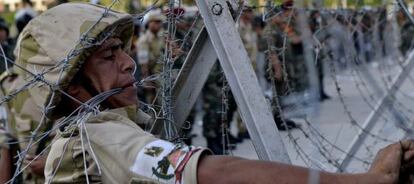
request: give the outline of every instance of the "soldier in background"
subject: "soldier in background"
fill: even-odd
[[[2,125],[0,127],[0,137],[3,137],[0,144],[7,145],[2,148],[7,149],[10,157],[9,162],[12,163],[8,171],[13,175],[15,171],[15,164],[18,159],[18,152],[22,152],[27,150],[26,156],[21,167],[25,167],[30,162],[32,163],[18,176],[17,183],[37,184],[44,183],[44,168],[47,155],[47,151],[35,159],[45,147],[50,142],[54,135],[45,136],[35,144],[28,148],[28,143],[34,131],[39,125],[42,114],[41,104],[37,104],[32,92],[26,89],[14,96],[13,99],[2,105],[1,116]],[[14,47],[13,41],[8,36],[8,29],[4,21],[0,21],[0,40],[2,47],[6,54],[7,66],[7,72],[3,54],[0,51],[0,64],[2,73],[0,77],[0,92],[2,97],[11,94],[21,86],[25,81],[25,76],[15,70],[12,63],[14,59],[12,52]],[[15,23],[19,34],[30,20],[37,14],[32,8],[32,3],[28,0],[23,0],[24,7],[17,12],[15,17],[16,21]],[[51,121],[45,121],[40,127],[38,135],[51,129],[53,125]],[[7,38],[4,42],[1,30],[5,30]]]
[[[203,109],[205,113],[203,117],[203,135],[206,139],[207,147],[216,154],[228,154],[228,150],[236,148],[236,143],[240,143],[242,140],[232,135],[229,131],[230,123],[233,118],[234,113],[237,109],[237,105],[232,94],[228,87],[225,83],[225,77],[222,69],[218,63],[211,70],[208,78],[204,87],[202,91],[203,105]]]
[[[0,48],[0,73],[4,72],[6,69],[6,65],[9,67],[13,65],[10,63],[4,63],[8,61],[4,61],[4,57],[14,60],[13,51],[14,47],[14,43],[12,39],[9,36],[9,28],[6,22],[0,16],[0,46],[2,47],[2,51]]]
[[[143,24],[145,28],[145,32],[138,40],[136,44],[137,49],[138,61],[140,65],[141,71],[141,78],[143,79],[160,73],[162,69],[161,58],[163,51],[165,43],[165,39],[163,35],[162,27],[162,23],[165,19],[165,16],[161,12],[161,10],[158,9],[149,11],[144,17]],[[155,103],[160,106],[160,103],[157,103],[153,100],[156,98],[157,90],[160,86],[160,84],[156,82],[145,82],[144,97],[145,95],[145,102],[150,104]]]
[[[173,14],[173,18],[177,20],[176,24],[176,28],[174,38],[176,39],[172,42],[174,48],[177,48],[178,54],[176,58],[174,59],[174,63],[172,73],[174,80],[177,76],[184,63],[186,56],[191,48],[193,43],[192,42],[194,35],[194,30],[190,29],[195,17],[190,17],[186,14],[186,10],[181,7],[176,7],[171,10],[167,9],[165,12],[166,15]],[[195,118],[196,114],[195,108],[193,108],[188,116],[186,120],[187,124],[182,130],[180,136],[184,143],[188,145],[192,145],[192,138],[197,135],[191,133],[192,131]]]
[[[404,56],[405,55],[406,55],[408,51],[412,49],[414,45],[414,42],[412,38],[414,35],[414,25],[405,15],[402,9],[397,14],[397,21],[400,27],[401,42],[400,46],[400,50]]]
[[[53,126],[53,122],[46,119],[40,126],[37,133],[38,136],[35,143],[29,147],[29,141],[33,135],[33,133],[39,125],[43,113],[41,108],[41,104],[38,103],[39,98],[38,93],[41,92],[26,89],[17,94],[9,101],[1,107],[6,115],[2,115],[1,118],[3,124],[0,128],[4,131],[0,131],[0,137],[7,137],[0,144],[7,144],[9,151],[12,163],[16,163],[18,159],[18,149],[20,153],[26,151],[21,168],[28,166],[28,168],[22,171],[22,175],[19,175],[18,180],[26,184],[39,184],[44,183],[44,169],[48,150],[42,152],[54,137],[53,132],[43,137],[43,133],[51,130]],[[1,98],[11,94],[27,82],[24,78],[28,77],[21,71],[16,71],[16,66],[3,73],[0,77]],[[14,174],[14,167],[10,168],[12,174]],[[38,154],[39,156],[35,158]]]
[[[295,25],[292,18],[290,20],[291,10],[286,10],[270,18],[270,20],[263,30],[265,36],[263,38],[267,44],[268,48],[266,57],[268,61],[267,79],[271,81],[274,79],[275,90],[278,95],[271,99],[274,117],[276,124],[279,130],[287,130],[300,127],[300,125],[289,119],[283,119],[276,108],[276,99],[280,102],[283,97],[292,93],[293,92],[300,92],[306,89],[305,83],[306,79],[303,75],[306,75],[304,62],[303,53],[303,49],[300,37],[296,32],[292,25]],[[286,71],[287,75],[285,75],[284,70]],[[286,43],[284,42],[286,37]]]
[[[256,60],[258,51],[257,44],[257,39],[258,41],[257,35],[253,27],[252,22],[253,24],[254,14],[253,9],[250,7],[244,7],[242,15],[241,13],[240,20],[238,26],[238,30],[240,34],[241,39],[245,47],[253,67],[256,71]]]
[[[18,36],[31,19],[32,19],[37,16],[37,12],[33,9],[33,3],[29,0],[22,0],[22,3],[23,7],[16,12],[15,17],[15,22],[17,30],[17,32],[16,41]]]
[[[319,85],[319,93],[320,101],[329,100],[330,96],[326,94],[325,90],[324,89],[324,61],[326,56],[325,56],[324,52],[320,52],[324,47],[325,41],[329,36],[326,29],[321,29],[322,23],[322,18],[320,12],[317,10],[313,10],[315,11],[311,11],[310,16],[309,26],[312,33],[315,39],[317,39],[321,45],[317,45],[314,49],[314,50],[316,57],[316,65],[318,73]]]

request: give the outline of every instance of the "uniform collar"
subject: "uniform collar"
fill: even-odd
[[[137,112],[139,109],[138,110],[137,105],[129,105],[131,106],[127,106],[119,108],[108,110],[103,112],[109,112],[113,113],[126,117],[131,120],[134,121],[136,120],[137,116]]]
[[[121,120],[125,118],[126,118],[139,125],[145,125],[149,124],[153,121],[152,120],[151,116],[147,114],[137,107],[137,105],[130,105],[132,106],[127,106],[119,108],[102,111],[96,115],[92,115],[91,113],[87,114],[88,117],[86,117],[87,121],[92,121],[96,123],[108,121],[106,120]],[[72,123],[70,124],[61,126],[58,131],[58,134],[61,134],[63,137],[68,136],[76,136],[78,133],[78,128],[75,122],[73,121],[77,121],[73,118],[70,119],[73,119],[68,121]]]

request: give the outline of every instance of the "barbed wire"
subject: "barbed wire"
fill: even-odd
[[[375,110],[372,102],[375,102],[376,98],[372,95],[374,94],[370,92],[369,93],[370,87],[368,87],[361,74],[361,72],[358,68],[358,64],[355,59],[345,59],[350,61],[351,74],[354,79],[355,85],[360,95],[371,110]],[[350,118],[351,126],[355,127],[370,135],[374,140],[374,142],[388,142],[395,141],[390,139],[380,136],[365,129],[358,124],[346,102],[340,83],[335,76],[338,75],[336,69],[331,69],[332,77],[336,87],[336,91],[340,99],[340,102],[344,108],[346,112],[345,114]],[[316,144],[316,148],[324,158],[328,160],[328,162],[332,162],[332,159],[326,153],[326,149],[321,143],[315,142],[315,139],[310,141]],[[392,95],[392,101],[399,107],[403,109],[411,114],[410,109],[394,95]],[[385,122],[391,122],[388,118],[389,114],[386,112],[381,115]],[[369,28],[375,31],[375,29],[378,31],[375,27],[382,23],[385,23],[384,20],[380,21],[377,18],[374,28]],[[368,152],[373,153],[372,145],[366,145],[365,148]],[[299,129],[302,131],[306,138],[310,137],[308,133],[303,129]],[[296,142],[296,138],[293,137],[288,134],[288,136],[291,141]],[[279,48],[278,50],[286,51],[286,47],[284,43],[283,48]],[[353,30],[351,33],[354,34],[356,25],[351,25]],[[269,46],[268,52],[274,50],[273,46]],[[336,20],[339,14],[333,14],[334,17],[332,19]],[[334,21],[325,26],[326,27],[333,26]],[[378,42],[374,44],[380,45],[379,44],[383,46],[384,42]],[[284,74],[284,78],[286,81],[288,80],[287,75],[289,74]],[[331,61],[330,68],[336,68]],[[353,17],[346,19],[349,23],[353,18]],[[366,96],[363,91],[368,92],[368,99]],[[274,81],[270,81],[272,85],[275,86]],[[357,160],[358,158],[352,155],[352,157]],[[397,90],[397,92],[403,93],[403,91]],[[278,97],[272,96],[273,100]],[[364,162],[365,166],[370,163]],[[357,25],[361,24],[360,19]],[[398,109],[398,112],[405,113]],[[382,75],[381,79],[386,79]],[[352,57],[346,56],[350,58],[355,58],[355,56]],[[333,146],[337,143],[332,143]],[[285,53],[281,51],[282,55]],[[402,67],[401,63],[398,64]],[[268,45],[272,44],[268,42]],[[272,108],[275,108],[274,104]],[[346,152],[342,150],[342,154],[344,152]],[[388,89],[385,90],[388,92]],[[316,31],[320,31],[320,29]],[[361,159],[358,160],[363,161]],[[409,119],[406,120],[410,121]]]
[[[147,86],[146,82],[162,80],[162,94],[156,97],[162,98],[162,106],[151,103],[139,102],[152,110],[155,118],[154,122],[158,120],[163,120],[167,140],[179,142],[180,138],[177,132],[180,127],[175,127],[172,109],[180,107],[173,107],[171,91],[174,78],[173,73],[173,67],[175,59],[174,48],[184,49],[184,43],[191,39],[190,33],[195,27],[200,16],[198,14],[183,39],[175,39],[176,30],[176,23],[180,21],[183,15],[176,15],[173,10],[177,4],[174,0],[170,0],[168,4],[169,10],[167,14],[167,30],[165,34],[166,44],[162,58],[163,68],[161,73],[146,77],[136,84],[145,88],[154,88],[158,86]],[[51,129],[45,132],[38,132],[47,120],[46,113],[54,108],[50,102],[41,110],[43,113],[38,126],[31,134],[27,148],[18,154],[17,169],[9,183],[12,183],[34,160],[23,166],[23,161],[28,151],[42,139],[49,135],[62,125],[73,123],[80,129],[84,171],[87,176],[87,153],[91,155],[99,168],[99,163],[91,145],[85,124],[87,113],[99,113],[99,103],[119,91],[112,91],[100,94],[90,102],[84,103],[69,115],[76,118],[66,118],[59,122]],[[40,72],[32,72],[24,68],[7,58],[3,49],[0,45],[1,56],[4,60],[7,71],[9,62],[28,74],[27,82],[16,90],[0,99],[0,104],[8,102],[18,94],[32,87],[38,83],[42,83],[48,86],[52,92],[50,100],[57,92],[70,98],[70,96],[56,86],[61,79],[63,73],[69,66],[69,61],[80,54],[84,50],[101,44],[105,40],[112,35],[111,31],[105,34],[104,38],[100,40],[88,37],[89,32],[98,24],[117,1],[113,0],[104,13],[89,30],[80,37],[78,44],[83,47],[77,49],[73,48],[67,57],[50,68]],[[326,162],[336,168],[340,168],[340,160],[333,155],[331,148],[343,154],[349,154],[334,141],[329,139],[305,117],[305,124],[309,129],[299,128],[300,137],[294,135],[294,130],[287,130],[287,138],[292,143],[298,157],[308,166],[312,165],[324,170],[329,170],[322,162]],[[338,77],[339,73],[334,58],[329,63],[332,81],[340,103],[344,109],[346,117],[352,126],[373,138],[374,144],[363,146],[371,156],[375,150],[374,146],[382,142],[389,142],[396,141],[369,130],[365,130],[358,122],[353,114],[350,105],[346,103],[346,94]],[[375,110],[373,102],[379,99],[374,96],[359,69],[357,58],[359,54],[347,52],[344,57],[358,93],[370,110]],[[265,53],[268,56],[267,60],[271,60],[270,56],[274,55],[281,58],[282,79],[286,84],[288,94],[296,91],[291,85],[289,73],[286,66],[289,61],[285,57],[289,37],[286,33],[282,34],[282,47],[278,48],[274,46],[272,33],[265,33],[268,47]],[[284,126],[288,127],[284,117],[286,112],[283,108],[283,103],[279,101],[281,95],[286,94],[278,94],[274,71],[270,61],[266,72],[269,72],[272,94],[272,107],[274,112],[280,115]],[[222,93],[222,132],[223,150],[227,150],[225,146],[229,141],[229,131],[227,115],[228,95],[229,87],[223,78]],[[391,95],[392,102],[396,104],[397,110],[411,122],[408,113],[413,116],[414,112],[396,95]],[[301,136],[311,143],[324,160],[316,159],[305,150],[299,140]],[[356,25],[350,24],[357,15],[352,15],[344,20],[351,27],[347,27],[350,35],[358,33],[358,26],[364,26],[359,19]],[[59,69],[60,73],[58,82],[54,84],[43,79],[44,75],[55,69]],[[338,25],[337,20],[341,12],[329,14],[332,21],[323,26],[317,31],[321,31]],[[380,79],[388,94],[389,81],[385,72],[389,69],[378,67]],[[383,22],[377,19],[372,27],[367,27],[369,34],[379,31],[377,26]],[[142,13],[134,16],[134,18],[141,19],[144,14],[155,8],[156,1]],[[369,165],[369,162],[357,155],[348,155],[362,164]],[[287,25],[292,26],[291,21],[296,18],[293,11],[288,15]],[[380,116],[386,122],[391,122],[389,111]],[[36,156],[34,161],[49,148],[53,142],[48,145]],[[303,103],[294,103],[293,108],[304,108]],[[384,40],[379,40],[374,45],[378,47],[384,44]],[[325,49],[322,41],[313,45]],[[318,58],[317,52],[314,62],[322,62]],[[403,63],[396,61],[398,67],[403,67]],[[397,90],[400,94],[407,95],[403,90]],[[74,132],[72,132],[68,140],[72,140]],[[9,144],[21,143],[21,141],[9,142]],[[57,166],[59,167],[63,158],[60,158]],[[178,8],[181,8],[181,1],[178,1]],[[366,16],[364,12],[358,16]],[[64,153],[68,145],[64,145]],[[53,171],[53,177],[56,173],[57,169]],[[85,182],[89,183],[89,178],[87,177]]]

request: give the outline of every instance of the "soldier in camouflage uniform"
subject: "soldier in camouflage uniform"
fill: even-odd
[[[34,97],[38,95],[29,90],[24,90],[13,97],[8,103],[4,105],[5,112],[7,112],[7,116],[2,117],[6,126],[2,126],[8,138],[9,142],[19,142],[17,143],[10,144],[11,149],[19,149],[23,151],[27,150],[26,157],[23,163],[22,167],[25,167],[28,162],[32,161],[35,156],[39,154],[45,147],[45,145],[49,144],[54,135],[50,134],[39,140],[38,144],[34,144],[28,149],[28,143],[34,131],[39,125],[42,114],[41,104],[37,103]],[[24,183],[44,183],[44,177],[43,175],[44,167],[47,155],[47,151],[31,163],[28,169],[24,170],[22,177]],[[26,82],[23,78],[25,75],[11,69],[7,72],[3,73],[1,77],[1,89],[2,97],[10,94],[21,86]],[[37,135],[40,135],[46,131],[51,129],[53,125],[51,121],[44,121],[40,127]]]
[[[8,58],[12,60],[14,60],[13,52],[14,44],[13,40],[9,37],[9,28],[7,24],[4,20],[4,19],[0,17],[0,46],[2,47],[3,52],[1,50],[0,51],[0,73],[4,72],[6,69],[6,64],[4,60],[4,57]],[[11,63],[7,63],[9,68],[10,67],[13,65]],[[3,56],[3,53],[4,51],[5,56]]]
[[[7,104],[3,104],[0,118],[2,122],[0,129],[2,129],[1,133],[3,137],[7,137],[0,144],[13,143],[8,146],[13,161],[17,161],[17,151],[23,152],[27,150],[22,167],[26,167],[28,162],[33,162],[28,167],[19,177],[19,182],[31,184],[32,183],[44,183],[44,177],[43,172],[47,154],[47,151],[43,153],[40,157],[33,161],[34,156],[38,155],[53,138],[53,134],[44,137],[37,143],[28,148],[28,143],[34,131],[39,125],[42,114],[41,104],[40,104],[33,98],[37,96],[36,92],[31,91],[26,89],[14,96]],[[2,73],[0,77],[0,91],[2,98],[10,94],[22,86],[25,82],[24,77],[27,77],[18,69],[13,69],[13,65],[9,62],[9,70]],[[46,121],[41,124],[37,136],[52,128],[53,124],[49,121]],[[8,57],[9,61],[13,59]]]
[[[146,14],[144,18],[143,24],[146,30],[144,34],[140,37],[137,43],[137,47],[138,61],[140,65],[142,77],[140,78],[144,79],[147,77],[158,74],[162,71],[162,54],[164,49],[165,39],[163,35],[162,27],[162,23],[165,19],[160,10],[153,10]],[[144,86],[148,87],[144,89],[145,102],[149,103],[153,103],[157,93],[156,89],[160,87],[160,82],[146,82]],[[158,99],[157,105],[161,105],[160,104]]]
[[[414,45],[412,37],[414,36],[414,25],[405,15],[402,11],[402,10],[398,12],[397,17],[398,23],[400,27],[400,31],[401,39],[400,49],[403,55],[406,55],[408,51],[412,49]]]
[[[55,69],[45,75],[43,80],[50,84],[57,84],[52,88],[40,82],[32,86],[23,95],[32,95],[30,99],[42,108],[50,103],[53,107],[46,112],[47,118],[58,123],[57,134],[50,148],[44,173],[47,183],[86,183],[86,181],[104,183],[143,183],[174,182],[197,183],[196,171],[198,160],[202,153],[210,153],[204,149],[177,144],[161,140],[141,129],[141,127],[151,121],[149,116],[137,109],[137,99],[133,73],[135,62],[128,56],[133,30],[133,18],[129,15],[111,11],[99,6],[77,3],[58,5],[47,11],[30,22],[19,38],[16,52],[18,57],[16,61],[18,65],[35,74],[52,68],[62,61],[67,61],[69,65],[62,73]],[[123,89],[120,93],[110,97],[98,107],[86,106],[77,116],[70,113],[78,108],[82,108],[75,99],[84,102],[88,101],[91,97],[115,88]],[[19,69],[15,70],[21,74],[22,83],[29,82],[31,75]],[[69,60],[65,60],[73,48],[80,48],[79,52],[72,54]],[[27,105],[24,98],[15,98],[23,108]],[[99,22],[95,24],[103,14],[107,14]],[[86,35],[86,39],[80,39],[81,35]],[[78,122],[84,118],[83,124]],[[72,95],[70,99],[66,94]],[[64,116],[67,118],[58,120]]]
[[[316,46],[315,47],[314,51],[316,56],[316,66],[318,71],[319,87],[319,91],[320,101],[327,100],[331,97],[327,95],[324,89],[324,61],[327,59],[325,43],[326,41],[329,37],[328,31],[325,29],[321,29],[322,23],[322,18],[320,12],[317,10],[315,10],[310,13],[310,19],[309,23],[310,29],[313,35],[318,41],[321,44]]]
[[[272,17],[265,27],[263,31],[265,35],[263,39],[267,39],[268,50],[266,58],[268,59],[268,71],[267,75],[268,79],[274,78],[276,90],[280,103],[284,96],[291,94],[294,92],[302,92],[307,88],[306,71],[306,67],[304,62],[303,49],[300,37],[294,27],[293,17],[289,23],[289,17],[292,12],[288,10],[286,10]],[[282,118],[275,107],[276,99],[272,99],[274,116],[277,125],[280,131],[295,128],[300,125],[286,118],[285,120],[287,127],[283,122]],[[286,71],[287,75],[284,75],[284,70]]]
[[[238,30],[240,34],[241,39],[245,47],[251,62],[252,62],[253,67],[256,68],[256,60],[258,51],[257,44],[257,40],[258,40],[256,32],[253,29],[252,23],[254,16],[254,14],[252,8],[245,8],[240,18]]]
[[[306,67],[303,52],[303,47],[301,39],[298,31],[296,27],[295,18],[295,12],[286,11],[272,19],[272,25],[266,29],[271,28],[273,37],[275,44],[274,46],[278,49],[276,54],[279,56],[279,60],[284,64],[288,76],[283,79],[288,79],[283,82],[284,87],[281,88],[285,91],[281,91],[280,95],[286,95],[290,93],[297,92],[303,92],[307,87]],[[286,38],[286,43],[283,42]]]
[[[224,74],[220,66],[221,65],[216,64],[210,72],[210,73],[202,92],[203,102],[203,109],[205,113],[203,117],[203,134],[206,139],[207,147],[211,150],[216,154],[226,154],[225,150],[223,150],[223,146],[226,149],[235,149],[235,143],[241,142],[241,140],[233,136],[225,128],[229,127],[229,124],[233,117],[234,112],[237,110],[237,106],[233,97],[230,90],[227,92],[223,90]],[[226,96],[227,103],[223,101],[223,95],[227,95]],[[223,140],[223,135],[225,136]]]
[[[45,174],[47,183],[131,183],[244,183],[309,183],[308,178],[311,172],[319,178],[321,183],[390,183],[405,182],[401,176],[412,174],[403,172],[402,168],[410,168],[413,159],[414,141],[401,141],[384,148],[377,156],[368,172],[357,174],[340,174],[312,171],[305,168],[272,162],[257,161],[225,156],[210,156],[207,150],[161,140],[141,129],[138,123],[147,123],[149,117],[136,109],[137,99],[133,73],[135,63],[128,55],[133,32],[132,17],[128,15],[109,10],[99,6],[77,3],[59,5],[47,11],[30,22],[18,39],[17,64],[36,74],[40,71],[53,69],[41,79],[48,85],[41,82],[31,86],[29,92],[36,92],[33,97],[36,102],[44,105],[40,107],[56,106],[45,113],[52,121],[66,116],[55,123],[59,125],[57,135],[52,143],[46,164]],[[53,70],[62,61],[68,64]],[[29,83],[31,77],[28,73],[24,80]],[[80,109],[77,115],[70,114],[76,109]],[[80,52],[72,53],[73,48]],[[88,104],[80,105],[79,101]],[[117,93],[109,95],[111,91]]]

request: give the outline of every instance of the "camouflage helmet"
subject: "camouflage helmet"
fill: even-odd
[[[129,50],[133,33],[133,19],[130,15],[110,10],[101,6],[83,3],[66,3],[55,7],[46,11],[29,22],[20,35],[15,49],[16,63],[14,70],[28,82],[36,78],[37,82],[33,84],[28,90],[30,94],[29,98],[33,98],[37,106],[42,107],[47,107],[47,104],[56,106],[59,102],[62,94],[59,90],[65,90],[84,62],[93,50],[97,48],[104,39],[111,37],[116,37],[121,39],[125,45],[125,49]],[[49,118],[53,115],[53,109],[48,109],[46,112]]]

